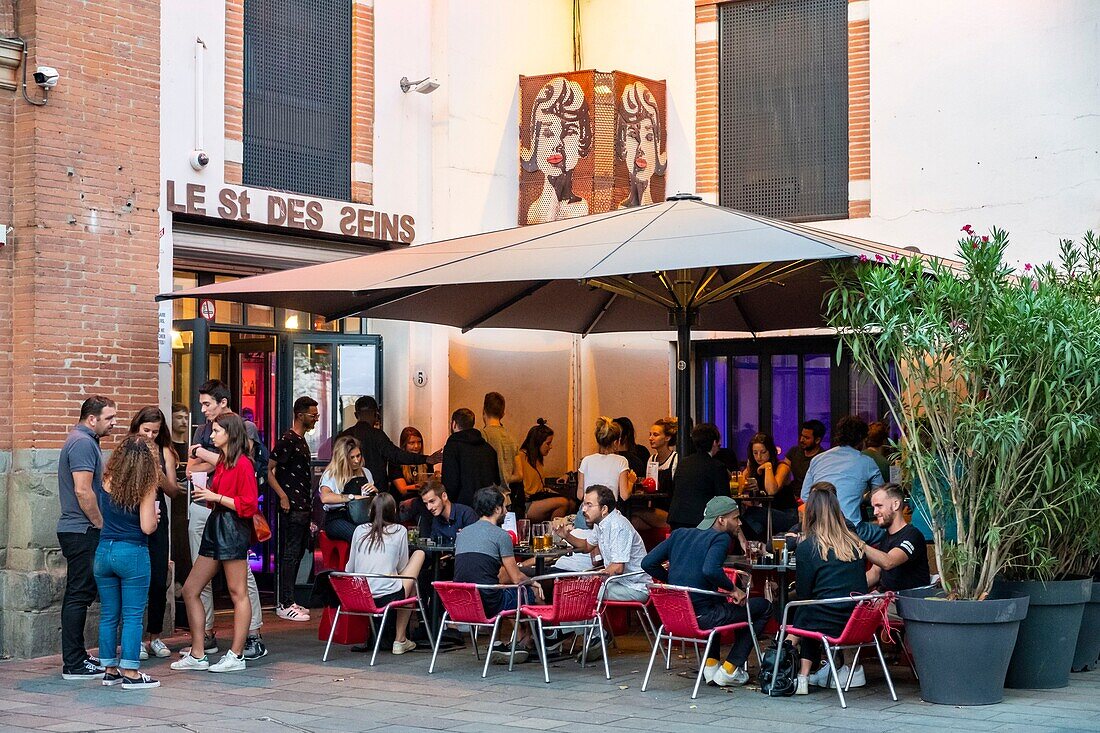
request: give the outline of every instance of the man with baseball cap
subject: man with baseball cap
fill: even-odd
[[[750,611],[755,632],[760,633],[771,614],[771,604],[764,598],[748,598],[725,573],[723,566],[733,538],[740,535],[739,507],[731,497],[719,496],[711,499],[706,505],[702,520],[697,528],[682,528],[674,530],[669,538],[649,552],[641,564],[643,570],[656,580],[674,585],[721,593],[729,598],[692,594],[692,603],[701,629],[747,621]],[[725,662],[720,664],[717,656],[705,659],[704,678],[708,683],[722,686],[745,685],[749,680],[746,664],[752,645],[752,636],[744,630],[736,635]]]

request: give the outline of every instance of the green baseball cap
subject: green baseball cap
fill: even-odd
[[[718,517],[733,513],[738,515],[739,509],[737,502],[731,498],[726,496],[719,496],[711,499],[707,504],[704,510],[703,519],[698,525],[698,529],[709,529],[714,526],[715,521]]]

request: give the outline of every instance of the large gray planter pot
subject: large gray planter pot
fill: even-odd
[[[1006,673],[1021,622],[1029,612],[1027,595],[1000,593],[997,598],[980,601],[945,601],[936,588],[899,592],[897,600],[897,611],[905,621],[906,637],[912,651],[920,683],[921,699],[927,702],[948,705],[984,705],[998,703],[1003,699]]]
[[[1073,672],[1081,672],[1097,668],[1100,663],[1100,581],[1093,581],[1090,601],[1085,606],[1073,661],[1071,668]]]
[[[1056,581],[999,581],[995,587],[1002,593],[1028,594],[1031,598],[1027,615],[1021,625],[1005,682],[1005,687],[1017,689],[1053,689],[1067,686],[1085,606],[1092,596],[1092,578]]]

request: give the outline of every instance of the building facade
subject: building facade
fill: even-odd
[[[269,442],[287,427],[293,397],[310,392],[325,408],[313,445],[321,463],[326,439],[350,421],[349,406],[363,393],[380,397],[391,437],[407,424],[421,428],[430,451],[443,444],[453,408],[479,409],[484,392],[497,389],[508,397],[506,423],[519,440],[539,416],[559,433],[547,470],[562,474],[595,448],[590,428],[596,415],[628,415],[641,430],[670,411],[671,335],[664,333],[580,337],[542,332],[470,331],[351,317],[329,325],[307,314],[223,303],[154,303],[156,292],[517,225],[520,78],[598,68],[666,82],[666,192],[695,191],[707,200],[931,253],[951,255],[961,225],[1006,227],[1014,236],[1011,255],[1021,263],[1051,259],[1059,241],[1100,225],[1099,80],[1089,63],[1100,38],[1100,9],[1086,0],[1045,3],[869,0],[581,0],[579,29],[569,0],[212,0],[79,4],[38,0],[0,9],[5,37],[25,39],[30,66],[56,66],[62,78],[41,107],[23,100],[19,43],[0,41],[0,72],[11,72],[16,86],[0,93],[0,224],[7,226],[0,253],[0,391],[10,407],[0,432],[0,653],[22,656],[56,651],[64,568],[55,537],[57,452],[85,394],[99,392],[118,399],[122,424],[141,406],[179,401],[194,408],[197,385],[210,376],[229,381],[238,411],[250,410]],[[721,423],[730,441],[751,428],[786,434],[801,418],[877,409],[820,334],[779,341],[703,331],[696,361],[696,414]],[[402,92],[401,79],[439,81],[432,93]]]

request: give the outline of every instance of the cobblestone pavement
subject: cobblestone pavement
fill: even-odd
[[[367,657],[336,646],[328,664],[320,661],[323,645],[316,637],[316,623],[267,622],[264,634],[272,653],[242,673],[217,675],[201,672],[172,672],[166,659],[154,659],[143,668],[163,681],[160,689],[126,692],[94,683],[61,681],[59,656],[0,662],[0,728],[4,731],[137,731],[141,733],[220,732],[420,731],[563,730],[596,725],[608,731],[642,730],[658,733],[702,730],[712,726],[758,732],[849,731],[1100,731],[1100,671],[1073,675],[1069,688],[1049,691],[1008,691],[1003,704],[972,708],[943,707],[920,702],[916,684],[907,669],[892,667],[900,701],[892,702],[880,673],[867,666],[868,686],[851,692],[848,710],[841,710],[833,690],[816,690],[807,697],[768,699],[754,687],[736,689],[702,688],[698,700],[690,700],[692,659],[675,658],[671,672],[656,671],[646,694],[639,691],[648,657],[642,636],[625,638],[611,656],[612,680],[604,679],[601,665],[584,669],[568,659],[551,666],[551,684],[544,684],[537,662],[524,664],[512,672],[493,665],[484,681],[470,648],[441,654],[435,675],[426,675],[430,653],[416,652],[397,657],[383,650],[375,667],[367,668]]]

